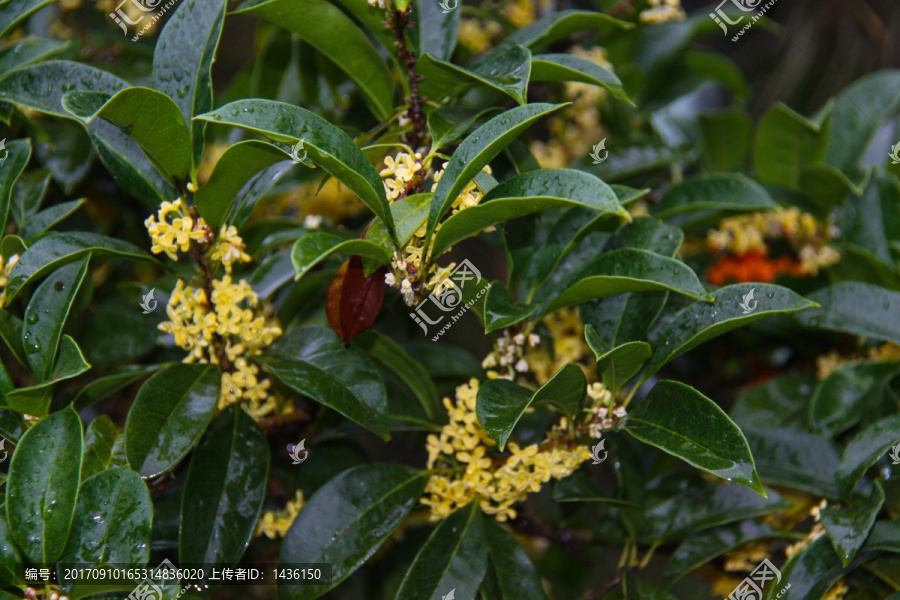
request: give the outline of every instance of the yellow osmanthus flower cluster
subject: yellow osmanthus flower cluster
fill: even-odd
[[[207,257],[211,267],[222,264],[227,274],[220,279],[212,279],[209,288],[191,286],[181,279],[177,281],[166,308],[168,320],[160,323],[159,329],[172,335],[176,345],[188,352],[183,362],[221,364],[224,357],[232,367],[224,371],[218,406],[222,409],[239,401],[252,417],[259,418],[277,411],[277,403],[268,393],[271,381],[259,378],[259,367],[249,361],[249,357],[260,354],[283,333],[277,325],[267,323],[266,317],[258,314],[259,299],[246,280],[233,281],[231,274],[233,264],[250,261],[236,227],[223,226],[217,237],[201,218],[195,219],[188,214],[182,199],[173,202],[164,202],[157,214],[144,221],[152,240],[152,251],[157,254],[162,253],[177,261],[180,253],[187,253],[195,243],[196,249]]]
[[[419,152],[412,155],[401,151],[394,157],[388,156],[384,157],[385,168],[380,171],[388,201],[396,200],[406,189],[409,184],[414,180],[416,173],[422,170],[422,156]]]
[[[478,422],[476,415],[476,399],[479,386],[478,379],[474,379],[456,388],[456,402],[444,397],[443,403],[448,412],[449,422],[438,435],[429,435],[427,439],[428,468],[443,467],[459,467],[459,471],[446,474],[434,473],[429,480],[421,502],[431,508],[431,520],[439,520],[477,499],[483,513],[494,515],[499,522],[516,517],[513,505],[524,500],[528,494],[539,491],[542,485],[552,479],[560,479],[569,475],[592,455],[586,446],[541,448],[536,444],[521,448],[512,442],[507,445],[511,453],[500,466],[495,466],[495,461],[487,452],[495,444]]]
[[[4,260],[4,257],[0,256],[0,290],[0,309],[5,305],[6,295],[6,288],[10,274],[13,268],[17,263],[19,259],[19,254],[14,254]]]
[[[797,253],[800,273],[815,276],[820,269],[830,266],[839,261],[840,255],[835,248],[825,245],[839,234],[833,226],[820,226],[815,217],[808,213],[804,213],[795,207],[785,209],[754,213],[727,218],[721,221],[718,229],[710,230],[707,235],[707,248],[712,252],[725,252],[741,255],[751,252],[766,254],[768,250],[767,240],[786,240]]]
[[[485,357],[482,363],[482,367],[487,369],[486,374],[489,379],[503,378],[513,380],[516,372],[525,373],[529,371],[529,364],[525,358],[526,344],[532,348],[536,347],[540,341],[540,337],[532,333],[527,336],[522,332],[513,334],[509,329],[505,329],[495,342],[495,349]],[[491,370],[492,367],[499,367],[499,371]]]
[[[900,345],[890,342],[886,342],[877,346],[870,347],[867,352],[865,357],[845,357],[834,351],[816,358],[818,380],[824,380],[839,366],[845,364],[864,362],[876,362],[900,360]]]
[[[531,348],[526,352],[525,359],[534,375],[538,385],[543,385],[558,371],[567,363],[575,363],[582,367],[589,382],[596,379],[595,369],[589,364],[592,356],[590,349],[584,339],[584,327],[580,319],[577,308],[564,308],[543,318],[543,322],[549,330],[553,345],[552,359],[546,348],[540,347]]]
[[[254,537],[259,537],[264,535],[270,539],[275,539],[279,537],[284,537],[296,518],[305,503],[302,490],[297,489],[293,499],[288,501],[284,509],[277,511],[265,511],[262,515],[256,526],[254,533]]]
[[[640,13],[639,18],[642,23],[657,25],[667,23],[673,21],[681,21],[686,18],[686,14],[681,5],[680,0],[648,0],[649,7]]]

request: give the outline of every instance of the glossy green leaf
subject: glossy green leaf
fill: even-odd
[[[253,419],[240,406],[232,405],[214,419],[208,431],[193,453],[182,493],[179,539],[179,558],[182,563],[228,565],[238,564],[252,536],[265,499],[270,459],[268,441]]]
[[[90,255],[77,262],[62,267],[53,273],[38,286],[26,309],[22,335],[22,343],[29,366],[40,382],[46,381],[51,373],[64,326],[81,284],[87,272]]]
[[[747,440],[737,426],[717,404],[690,386],[678,382],[665,380],[658,383],[644,399],[636,406],[629,408],[626,430],[636,438],[684,460],[690,464],[725,479],[743,484],[765,496]]]
[[[235,13],[258,16],[298,35],[345,72],[357,85],[366,98],[378,120],[386,120],[392,112],[394,87],[392,76],[384,60],[362,31],[337,7],[323,0],[248,0]],[[323,27],[322,23],[327,23],[329,27]]]
[[[431,256],[438,257],[454,244],[488,227],[504,221],[543,210],[571,206],[580,206],[629,218],[627,211],[620,204],[615,193],[603,182],[590,174],[568,169],[557,169],[528,172],[512,177],[492,189],[479,204],[446,218],[435,237]]]
[[[699,115],[698,123],[700,127],[702,154],[710,170],[722,172],[739,170],[744,164],[748,155],[753,134],[753,121],[747,111],[742,108],[731,108]]]
[[[697,299],[707,298],[706,291],[696,274],[682,262],[644,250],[626,248],[601,253],[570,279],[575,282],[559,294],[542,310],[541,314],[549,314],[561,308],[591,300],[625,293],[647,291],[672,291]]]
[[[689,212],[705,210],[755,211],[775,208],[775,204],[765,188],[743,175],[736,173],[727,174],[707,174],[694,177],[668,191],[661,200],[652,210],[653,216],[662,219]]]
[[[492,519],[484,519],[484,531],[490,562],[497,584],[498,594],[491,600],[546,600],[547,596],[544,591],[541,578],[525,551],[508,531]]]
[[[63,106],[62,99],[68,93],[83,91],[100,92],[112,95],[128,86],[127,82],[107,72],[86,64],[69,61],[50,60],[15,71],[0,79],[0,101],[6,101],[57,117],[73,119]],[[146,157],[136,142],[112,124],[101,120],[84,127],[105,166],[121,188],[148,204],[155,206],[162,200],[171,200],[176,195],[174,190]]]
[[[31,139],[11,140],[5,147],[8,153],[0,170],[0,231],[5,230],[6,225],[10,211],[11,198],[15,184],[29,162],[32,152]],[[0,93],[2,93],[2,87],[0,87]]]
[[[832,120],[830,107],[826,107],[821,120],[812,121],[805,118],[782,103],[776,103],[763,117],[757,129],[754,151],[754,164],[763,181],[777,184],[792,189],[798,188],[801,169],[806,165],[821,160],[824,156]]]
[[[91,366],[85,359],[77,343],[69,335],[64,335],[59,346],[59,352],[49,377],[43,382],[27,387],[19,388],[12,392],[6,394],[5,401],[10,408],[18,412],[41,416],[46,415],[49,409],[53,388],[57,382],[76,377],[87,371]]]
[[[808,406],[809,400],[817,384],[817,380],[814,374],[787,374],[772,379],[743,392],[731,409],[730,417],[743,428],[787,428],[795,430],[807,429],[808,423]]]
[[[321,327],[301,327],[291,331],[275,344],[261,360],[266,367],[285,384],[294,390],[335,410],[386,440],[390,438],[387,422],[387,396],[381,376],[377,368],[365,352],[358,348],[345,348],[332,330]]]
[[[89,232],[58,233],[51,232],[37,241],[25,251],[11,271],[6,289],[7,301],[15,297],[22,288],[30,282],[67,264],[78,260],[89,252],[94,256],[115,255],[138,259],[151,259],[150,255],[132,244],[113,238]]]
[[[541,103],[536,103],[514,108],[492,118],[470,135],[458,146],[444,170],[435,192],[429,214],[428,225],[425,238],[430,238],[438,222],[461,192],[482,168],[525,129],[538,119],[564,106]]]
[[[427,54],[421,56],[416,65],[416,71],[424,78],[421,84],[422,92],[430,98],[437,100],[455,93],[459,93],[475,86],[485,86],[507,95],[521,105],[527,103],[526,96],[531,68],[531,52],[526,48],[516,45],[511,45],[494,53],[482,63],[471,69],[458,66],[448,61],[439,59]]]
[[[667,584],[673,583],[693,570],[725,553],[750,543],[775,538],[785,538],[789,535],[764,522],[749,519],[721,527],[699,532],[688,537],[674,551],[666,567],[665,576]]]
[[[654,373],[667,362],[709,340],[748,323],[777,314],[791,313],[814,306],[812,299],[806,299],[786,288],[769,284],[741,284],[723,287],[712,293],[713,302],[697,302],[683,309],[673,320],[663,336],[664,343],[657,347],[644,375],[645,379]],[[740,305],[751,291],[754,295],[745,305],[752,310],[748,314]]]
[[[59,561],[63,563],[86,563],[93,564],[112,563],[145,565],[149,557],[153,508],[148,488],[139,475],[125,466],[103,471],[83,480],[78,492],[78,497],[69,537]]]
[[[19,441],[11,460],[6,488],[6,513],[12,539],[28,560],[35,563],[54,563],[62,554],[72,522],[78,489],[81,463],[77,458],[81,455],[83,442],[81,421],[73,409],[67,408],[48,416],[29,428]]]
[[[850,505],[842,508],[828,507],[821,510],[821,522],[835,550],[843,565],[847,567],[866,540],[879,512],[885,500],[885,494],[880,482],[876,481],[871,494],[868,498],[854,498]]]
[[[117,369],[84,385],[78,392],[73,401],[74,408],[79,411],[101,400],[131,384],[162,368],[164,364],[159,365],[137,366],[128,366]]]
[[[27,362],[22,344],[22,334],[23,322],[7,310],[0,310],[0,335],[7,347],[20,364],[27,367]]]
[[[652,350],[649,344],[639,341],[628,342],[614,348],[606,348],[592,324],[585,324],[585,338],[594,355],[605,385],[613,391],[617,390],[626,382],[639,372],[645,362],[652,354]]]
[[[796,317],[804,325],[835,331],[887,340],[900,344],[900,293],[862,282],[840,282],[808,294],[809,299],[819,304],[820,308],[804,312]]]
[[[503,329],[527,319],[537,311],[539,306],[535,304],[529,305],[516,302],[509,290],[499,282],[493,282],[486,295],[484,313],[485,311],[484,326],[486,334],[498,330]]]
[[[790,582],[790,587],[777,600],[821,600],[837,581],[850,571],[851,567],[843,568],[827,537],[822,536],[815,540],[802,552],[792,557],[781,570],[781,583],[771,586],[768,591],[767,600],[773,600]]]
[[[591,29],[596,29],[609,25],[624,29],[632,29],[634,25],[624,21],[618,20],[600,12],[572,10],[561,10],[549,14],[537,20],[525,27],[518,29],[502,40],[499,47],[503,47],[512,44],[518,44],[531,48],[539,47],[567,37],[575,33]]]
[[[896,269],[890,247],[891,240],[900,240],[900,183],[896,178],[880,171],[874,174],[861,197],[848,200],[838,213],[835,224],[841,232],[841,240],[866,249],[894,272]],[[873,282],[867,279],[858,280]]]
[[[816,431],[830,437],[834,437],[857,424],[863,415],[876,408],[875,404],[883,398],[886,385],[900,373],[900,361],[888,361],[854,364],[838,365],[818,386],[811,399],[809,409],[810,423]]]
[[[418,51],[415,56],[421,57],[426,54],[441,60],[449,60],[456,46],[461,12],[453,10],[448,13],[438,2],[414,2],[413,7],[414,11],[412,19],[418,35]]]
[[[348,135],[321,117],[302,108],[275,101],[253,99],[236,101],[197,118],[209,121],[236,126],[265,135],[273,140],[293,145],[302,139],[309,160],[348,186],[378,216],[386,222],[389,232],[393,235],[393,224],[381,177],[363,153]]]
[[[428,113],[427,120],[428,129],[433,141],[433,147],[437,149],[443,148],[452,144],[463,138],[468,130],[484,115],[497,109],[488,109],[480,112],[451,104],[447,104]]]
[[[3,10],[0,14],[0,38],[5,37],[14,27],[31,14],[43,7],[51,4],[53,0],[10,0],[3,6]]]
[[[759,475],[764,483],[784,486],[790,488],[802,490],[821,497],[838,498],[840,493],[834,482],[834,474],[840,461],[838,450],[830,440],[817,435],[801,431],[765,426],[761,428],[743,428],[743,432],[753,455]]]
[[[533,81],[571,81],[591,84],[603,87],[615,97],[634,105],[624,89],[620,80],[614,73],[590,60],[573,54],[564,54],[544,54],[532,56],[531,77]]]
[[[300,237],[295,243],[291,252],[291,260],[295,270],[295,280],[299,279],[317,264],[332,254],[351,255],[359,255],[375,260],[379,265],[390,264],[390,257],[380,245],[364,239],[345,239],[331,233],[319,232],[312,232]]]
[[[29,242],[33,242],[36,237],[44,232],[48,229],[71,215],[85,203],[85,198],[73,201],[65,202],[53,206],[41,211],[29,218],[23,227],[18,232],[21,237]]]
[[[22,563],[22,558],[20,553],[15,545],[6,521],[5,510],[0,516],[0,582],[7,584],[13,584],[16,580],[17,566]]]
[[[128,461],[132,468],[146,478],[155,476],[164,472],[182,460],[198,441],[210,422],[220,395],[221,376],[216,366],[197,364],[175,364],[160,371],[148,379],[140,389],[128,414],[124,428]]]
[[[867,539],[863,547],[863,551],[876,550],[883,550],[895,553],[900,553],[900,520],[895,519],[893,520],[880,520],[875,522]]]
[[[856,434],[846,445],[837,470],[835,476],[844,498],[848,499],[865,472],[881,458],[894,445],[900,440],[900,415],[893,415],[880,420]]]
[[[478,421],[488,434],[497,442],[499,449],[503,450],[510,435],[528,407],[535,403],[544,402],[556,405],[570,416],[576,412],[585,396],[587,384],[581,368],[569,362],[535,392],[506,379],[494,379],[483,382],[478,391],[476,409]]]
[[[84,445],[81,469],[81,481],[110,468],[112,462],[114,447],[121,433],[108,416],[101,415],[90,422],[84,435]]]
[[[458,510],[442,521],[433,532],[419,552],[405,576],[394,600],[437,600],[447,595],[453,590],[462,598],[474,598],[487,568],[488,554],[484,529],[484,521],[477,500]]]
[[[332,564],[332,585],[285,586],[280,589],[281,600],[314,600],[342,582],[369,559],[418,502],[427,481],[427,476],[407,466],[375,463],[359,466],[339,474],[321,488],[308,500],[286,535],[281,547],[280,562],[286,564],[328,562]]]
[[[70,42],[27,35],[27,36],[16,41],[16,43],[4,49],[0,54],[0,73],[4,73],[42,61],[69,50],[71,46]]]
[[[177,105],[165,94],[148,88],[131,87],[120,91],[112,96],[101,92],[81,91],[71,92],[65,95],[62,102],[64,108],[88,124],[97,119],[102,119],[111,123],[135,140],[151,161],[172,181],[184,180],[191,167],[191,135]]]
[[[377,361],[389,370],[410,390],[420,403],[428,419],[434,419],[441,407],[438,395],[430,375],[423,365],[409,354],[390,337],[374,330],[370,330],[354,338],[354,343],[362,348]]]
[[[208,181],[195,193],[194,198],[198,211],[207,223],[216,231],[224,224],[241,190],[255,175],[276,164],[287,160],[291,157],[284,151],[269,143],[253,140],[236,143],[229,147],[218,161]]]

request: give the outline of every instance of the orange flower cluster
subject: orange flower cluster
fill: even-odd
[[[793,260],[787,256],[782,256],[776,259],[769,259],[767,252],[751,251],[741,255],[724,255],[711,265],[708,272],[708,280],[712,285],[721,286],[729,282],[761,282],[772,283],[778,275],[788,274],[802,277],[805,273],[800,262]]]

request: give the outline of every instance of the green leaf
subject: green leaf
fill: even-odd
[[[737,401],[733,406],[730,415],[742,428],[786,428],[794,430],[805,430],[808,425],[808,403],[817,383],[816,377],[811,374],[789,374],[774,378],[763,384],[752,388],[740,394]]]
[[[101,92],[111,95],[129,86],[127,82],[107,72],[82,63],[55,60],[41,63],[12,72],[0,80],[0,99],[53,116],[69,119],[74,117],[63,108],[62,99],[68,93],[83,91]],[[175,191],[145,156],[138,144],[115,126],[105,121],[96,121],[84,127],[104,165],[123,190],[155,208],[161,200],[170,200],[176,196]]]
[[[71,42],[42,38],[29,35],[8,46],[0,53],[0,73],[6,73],[47,59],[52,56],[63,53],[71,48]]]
[[[116,443],[120,438],[120,432],[107,415],[101,415],[91,421],[84,435],[84,445],[81,468],[81,481],[110,468]]]
[[[845,172],[850,172],[857,166],[871,140],[883,123],[900,108],[900,70],[883,70],[868,75],[856,81],[836,98],[834,105],[831,134],[828,138],[824,161]]]
[[[22,341],[29,367],[41,382],[46,381],[53,370],[55,358],[65,323],[82,282],[87,272],[90,254],[77,262],[62,267],[49,276],[36,290],[26,308],[22,334]]]
[[[872,528],[871,532],[863,547],[863,551],[876,550],[883,550],[896,553],[900,553],[900,520],[895,519],[890,521],[884,520],[877,521]]]
[[[30,139],[10,140],[6,147],[7,156],[0,171],[0,231],[4,231],[7,223],[10,210],[11,198],[15,184],[29,162],[32,152],[32,148]]]
[[[526,94],[531,68],[531,52],[522,46],[512,45],[494,53],[482,63],[471,69],[460,67],[448,61],[439,59],[427,54],[422,55],[416,65],[416,71],[424,78],[420,86],[423,94],[438,101],[452,94],[462,92],[476,86],[485,86],[507,95],[521,105],[527,104]]]
[[[332,583],[328,585],[286,586],[280,589],[281,600],[313,600],[341,583],[374,554],[384,541],[403,520],[416,504],[425,487],[427,476],[407,466],[375,463],[358,466],[338,475],[318,490],[308,501],[285,536],[280,553],[280,563],[285,564],[328,562],[332,563]]]
[[[668,191],[663,198],[652,210],[654,217],[662,219],[689,212],[705,210],[757,211],[775,208],[776,206],[769,194],[761,185],[738,173],[707,174],[694,177]]]
[[[63,563],[84,563],[95,564],[112,563],[145,565],[149,557],[153,508],[148,488],[141,477],[125,466],[103,471],[83,480],[80,487],[69,537],[59,561]]]
[[[611,349],[607,349],[592,324],[585,324],[585,337],[588,344],[595,356],[598,368],[602,374],[604,384],[614,392],[640,371],[643,365],[652,354],[652,350],[649,344],[639,341],[628,342]]]
[[[705,288],[692,270],[682,262],[644,250],[626,248],[601,253],[569,280],[576,282],[560,293],[543,308],[540,314],[545,315],[564,307],[596,299],[630,292],[653,291],[673,291],[697,299],[708,298]]]
[[[390,208],[400,247],[404,247],[416,231],[426,222],[433,195],[429,192],[428,193],[414,194],[398,199],[391,203]],[[372,241],[379,245],[389,257],[396,249],[383,221],[377,219],[372,221],[363,238]],[[366,277],[375,271],[374,263],[365,270]]]
[[[504,47],[511,44],[519,44],[533,49],[567,37],[575,33],[591,29],[597,29],[611,24],[621,29],[632,29],[634,25],[627,22],[618,20],[600,12],[572,10],[562,10],[548,14],[527,26],[516,30],[500,42],[498,48]]]
[[[51,4],[54,0],[10,0],[3,6],[3,11],[0,15],[0,38],[4,38],[12,29],[31,14],[43,7]]]
[[[428,418],[433,420],[441,406],[436,389],[430,375],[423,365],[410,355],[390,337],[374,330],[369,330],[355,337],[353,342],[364,350],[393,374],[409,389],[418,400]]]
[[[70,336],[64,335],[60,343],[59,353],[49,377],[44,381],[35,385],[18,389],[5,395],[5,401],[10,408],[18,412],[41,416],[46,415],[49,410],[53,387],[57,382],[75,377],[87,371],[90,367],[77,344]]]
[[[290,159],[287,153],[273,145],[265,142],[251,140],[237,143],[229,147],[218,161],[208,181],[195,193],[194,198],[198,211],[207,223],[216,231],[224,224],[240,192],[255,175],[276,164]]]
[[[690,464],[725,479],[743,484],[765,496],[747,441],[741,431],[717,404],[690,386],[678,382],[665,380],[658,383],[636,407],[629,407],[626,429],[632,436],[684,460]]]
[[[693,570],[725,553],[750,543],[775,538],[786,538],[790,535],[776,529],[764,522],[749,519],[725,526],[696,533],[684,540],[675,550],[666,566],[665,577],[666,583],[670,585]]]
[[[586,393],[587,383],[581,368],[572,363],[568,363],[535,392],[506,379],[497,379],[485,381],[478,391],[476,409],[478,421],[490,436],[498,443],[499,449],[503,450],[510,435],[528,407],[536,403],[545,402],[555,405],[568,415],[572,415],[577,412]]]
[[[319,232],[312,232],[300,237],[295,243],[291,252],[291,258],[296,274],[294,279],[298,280],[317,264],[334,253],[345,255],[359,255],[375,260],[379,266],[390,263],[390,257],[380,245],[364,239],[353,239],[347,240],[331,233]]]
[[[484,310],[484,325],[486,334],[498,330],[503,329],[527,319],[537,311],[540,306],[517,303],[507,288],[498,282],[493,282],[486,295]]]
[[[27,366],[27,362],[22,344],[22,333],[23,323],[11,313],[7,310],[0,310],[0,335],[8,348],[22,366]]]
[[[754,151],[754,165],[763,181],[777,184],[790,189],[798,189],[801,169],[806,165],[819,161],[824,157],[831,123],[831,105],[827,106],[822,113],[822,119],[814,122],[805,118],[782,103],[776,103],[763,117],[759,124],[756,135]]]
[[[373,362],[363,350],[353,347],[345,348],[332,330],[321,327],[300,327],[291,331],[279,341],[260,360],[279,380],[292,389],[336,411],[380,436],[387,441],[390,437],[387,421],[387,396],[381,376]]]
[[[11,301],[23,287],[35,279],[59,268],[64,265],[78,260],[86,254],[90,253],[94,256],[116,255],[139,259],[152,260],[149,254],[129,243],[113,238],[89,232],[58,233],[51,232],[37,241],[24,252],[10,274],[6,289],[7,301]]]
[[[51,172],[47,169],[38,169],[22,173],[15,183],[10,198],[10,215],[15,223],[21,228],[36,213],[46,197],[51,179]],[[21,232],[16,232],[22,237]]]
[[[182,495],[179,541],[179,558],[182,563],[225,565],[233,565],[239,562],[252,536],[265,499],[270,458],[267,440],[253,419],[240,406],[232,405],[214,419],[206,435],[193,452]]]
[[[393,79],[385,61],[361,30],[336,6],[323,0],[250,0],[239,7],[235,14],[249,14],[257,16],[297,34],[341,69],[355,82],[367,100],[376,118],[383,122],[392,114],[394,89]]]
[[[16,580],[17,567],[22,563],[22,559],[18,549],[15,545],[6,521],[5,510],[0,516],[0,582],[7,584],[13,584]],[[12,596],[6,600],[11,600],[16,596]]]
[[[900,292],[890,291],[874,285],[858,282],[842,282],[815,291],[807,295],[809,299],[819,304],[820,308],[808,311],[796,317],[803,325],[835,331],[887,340],[900,344]]]
[[[484,519],[484,531],[490,563],[496,580],[498,594],[491,600],[547,600],[541,578],[525,551],[511,533],[492,519]]]
[[[201,2],[181,2],[175,9],[163,28],[156,43],[153,58],[152,87],[172,99],[180,110],[185,122],[191,125],[191,138],[193,142],[193,174],[199,166],[204,146],[204,122],[192,121],[193,117],[208,112],[213,107],[213,90],[211,73],[225,18],[226,0],[205,0]]]
[[[156,90],[140,87],[131,87],[120,91],[111,97],[106,93],[85,91],[71,92],[64,96],[62,103],[67,110],[89,124],[99,117],[116,126],[136,141],[147,156],[173,183],[185,179],[191,167],[191,135],[177,105],[169,96]]]
[[[739,170],[744,164],[748,155],[753,133],[753,122],[747,111],[741,108],[733,108],[699,115],[698,123],[700,128],[702,155],[710,170],[720,172]]]
[[[440,149],[448,146],[462,139],[474,123],[488,113],[493,112],[495,108],[479,111],[468,109],[451,104],[447,104],[428,113],[427,120],[428,129],[433,141],[433,148]]]
[[[712,293],[713,303],[697,302],[683,309],[673,320],[662,338],[666,342],[657,347],[644,375],[644,381],[670,360],[717,336],[754,321],[776,314],[790,313],[814,306],[813,302],[802,297],[788,289],[770,284],[740,284],[723,287]],[[739,305],[752,290],[758,307],[748,315]]]
[[[433,532],[419,552],[405,576],[394,600],[438,600],[454,589],[461,598],[474,598],[487,568],[487,550],[483,519],[477,500],[458,510],[442,521]]]
[[[854,244],[869,251],[892,271],[897,271],[889,245],[892,240],[900,240],[900,183],[897,178],[882,172],[876,172],[861,197],[846,202],[839,212],[835,224],[841,232],[841,240]]]
[[[849,499],[857,484],[867,470],[879,460],[900,438],[900,415],[893,415],[882,419],[864,429],[851,439],[845,447],[841,460],[835,475],[837,483],[845,499]]]
[[[145,366],[128,366],[117,369],[102,377],[97,378],[80,388],[73,401],[73,405],[76,411],[80,411],[133,383],[162,368],[164,364]]]
[[[412,19],[418,35],[418,50],[415,56],[422,57],[425,53],[441,60],[449,60],[456,46],[461,12],[453,10],[448,13],[441,9],[440,3],[417,2],[413,4],[414,13]]]
[[[86,199],[80,199],[74,201],[64,202],[48,208],[30,217],[26,223],[18,232],[21,237],[31,243],[39,235],[43,233],[48,229],[66,218],[72,214],[85,203]]]
[[[81,421],[73,409],[67,408],[48,416],[29,428],[19,441],[11,460],[6,488],[6,513],[12,539],[28,560],[34,563],[54,563],[62,554],[73,518],[78,490],[81,462],[76,458],[81,456],[83,442]]]
[[[541,117],[564,106],[541,103],[536,103],[517,107],[495,116],[470,135],[458,146],[444,170],[433,197],[425,239],[430,239],[438,222],[465,187],[484,166],[525,129]]]
[[[393,236],[394,226],[381,177],[363,153],[348,135],[321,117],[302,108],[270,100],[255,99],[236,101],[197,118],[236,126],[263,134],[274,140],[293,145],[302,139],[309,160],[345,184],[379,217],[387,224],[388,230]],[[327,35],[337,37],[332,30]],[[303,0],[302,5],[311,0]]]
[[[596,85],[604,88],[614,96],[633,106],[635,106],[625,91],[620,80],[614,73],[590,60],[573,54],[541,54],[532,57],[531,70],[531,77],[533,81],[572,81]]]
[[[822,536],[812,542],[808,548],[799,554],[793,556],[781,570],[783,585],[779,584],[771,587],[767,596],[767,600],[773,600],[790,582],[790,587],[777,600],[821,600],[832,586],[848,572],[852,567],[843,568],[839,559],[826,536]]]
[[[494,187],[479,204],[451,216],[444,221],[435,237],[431,256],[437,257],[444,253],[454,244],[492,225],[521,216],[548,209],[570,206],[581,206],[601,212],[617,214],[625,218],[630,218],[627,212],[621,205],[612,189],[599,179],[586,173],[567,169],[557,169],[527,172],[513,177]],[[442,175],[440,185],[445,180]],[[439,187],[435,199],[440,191]]]
[[[810,422],[814,430],[828,437],[835,437],[858,423],[862,417],[877,408],[877,403],[883,399],[887,384],[900,373],[900,361],[889,361],[839,365],[819,384],[810,401],[809,410]]]
[[[867,498],[860,499],[843,508],[827,507],[821,510],[821,521],[826,533],[831,540],[835,551],[845,567],[851,562],[866,540],[879,512],[885,500],[885,494],[880,482],[876,481],[871,495]]]
[[[791,429],[779,429],[774,426],[759,428],[742,428],[753,456],[758,472],[763,482],[801,490],[823,497],[838,498],[839,492],[834,480],[834,474],[840,461],[837,449],[831,441],[821,436]]]
[[[221,376],[216,366],[197,364],[175,364],[160,371],[148,379],[140,389],[128,414],[125,425],[126,454],[131,467],[145,478],[160,475],[183,459],[200,438],[212,418],[220,395]]]

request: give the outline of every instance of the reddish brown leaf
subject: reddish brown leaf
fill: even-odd
[[[330,283],[326,305],[326,314],[332,327],[342,341],[346,342],[371,327],[379,314],[386,288],[383,268],[365,278],[361,256],[354,255],[340,267]]]

